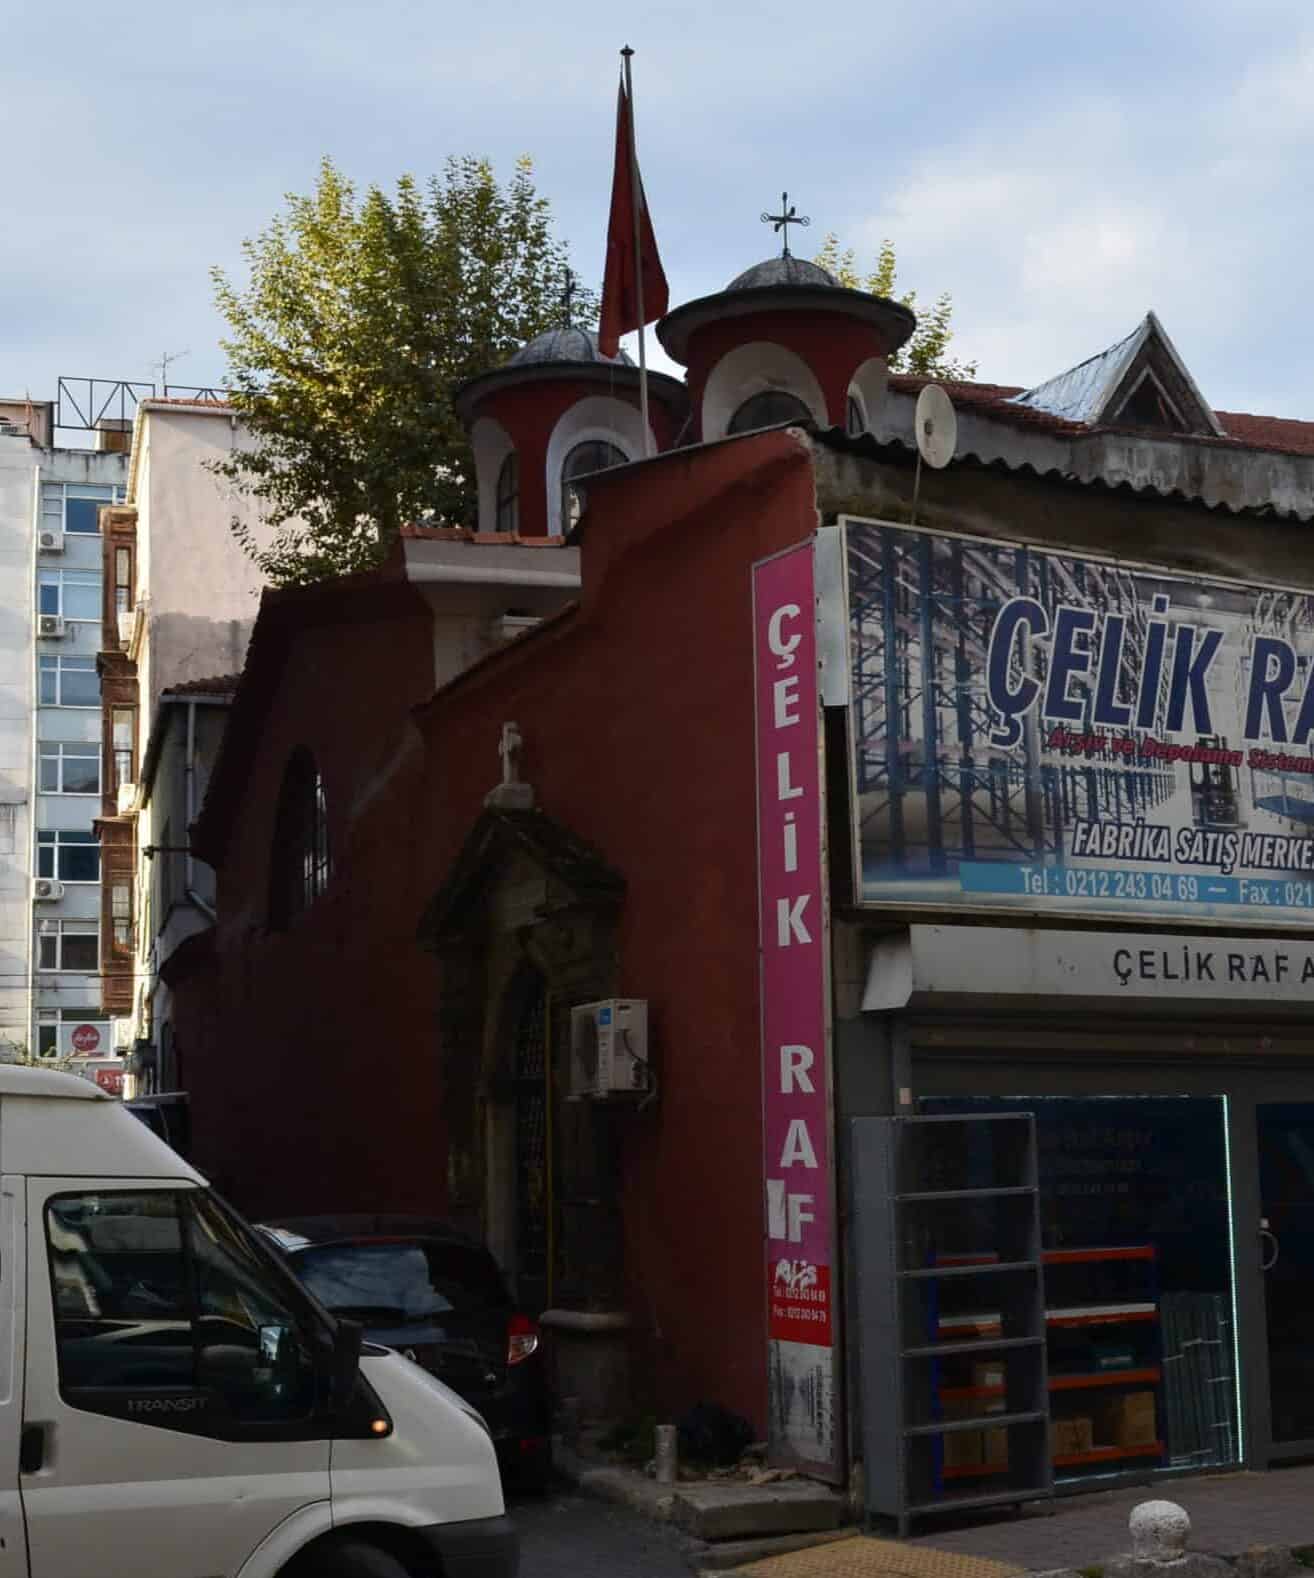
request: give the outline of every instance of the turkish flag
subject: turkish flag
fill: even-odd
[[[630,104],[622,81],[618,94],[616,149],[598,338],[600,352],[606,356],[617,356],[620,336],[664,316],[668,309],[668,286],[659,256],[633,149],[633,127]],[[636,206],[638,215],[637,235],[639,257],[635,257],[636,227]],[[639,304],[639,281],[642,285],[642,315]]]

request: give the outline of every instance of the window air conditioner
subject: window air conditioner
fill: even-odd
[[[52,529],[43,529],[39,531],[38,540],[40,551],[50,553],[63,553],[65,546],[65,535],[62,530]]]
[[[33,885],[33,898],[38,901],[49,901],[62,899],[65,893],[64,884],[56,880],[44,878],[36,878]]]
[[[645,1096],[655,1087],[648,1058],[647,1001],[609,999],[571,1008],[570,1100],[609,1100],[624,1096]]]
[[[66,623],[63,616],[43,614],[38,617],[38,633],[40,637],[49,638],[63,638],[66,633]]]

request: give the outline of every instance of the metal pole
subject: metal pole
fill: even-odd
[[[628,149],[632,199],[636,300],[638,319],[638,342],[640,381],[640,406],[645,458],[651,458],[653,451],[649,421],[648,385],[646,357],[645,318],[643,300],[641,241],[642,232],[640,206],[643,201],[637,162],[631,59],[634,52],[628,45],[621,49],[629,123],[629,145]]]

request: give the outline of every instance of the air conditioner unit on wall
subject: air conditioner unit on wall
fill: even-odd
[[[65,535],[62,530],[54,529],[41,529],[38,535],[38,543],[40,551],[50,553],[63,553],[65,546]]]
[[[609,1100],[627,1096],[646,1096],[655,1088],[648,1055],[647,1001],[610,999],[572,1007],[571,1016],[570,1100]]]
[[[62,616],[43,614],[38,616],[38,633],[41,638],[63,638],[66,634],[66,622]]]
[[[62,899],[65,893],[64,884],[56,880],[44,878],[35,878],[33,885],[33,899],[39,901],[49,901]]]

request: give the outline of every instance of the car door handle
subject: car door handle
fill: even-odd
[[[20,1474],[34,1474],[44,1466],[46,1454],[47,1426],[40,1424],[26,1424],[22,1430],[20,1444],[19,1462]]]

